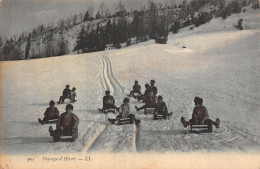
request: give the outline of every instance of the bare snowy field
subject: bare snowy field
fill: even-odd
[[[259,57],[260,49],[260,23],[259,10],[248,9],[246,13],[233,15],[225,20],[217,18],[206,24],[192,30],[184,27],[178,34],[170,35],[167,44],[163,45],[150,41],[131,46],[127,48],[93,53],[25,61],[3,62],[3,93],[1,150],[7,154],[27,154],[89,152],[183,152],[226,152],[230,151],[247,152],[260,152],[260,61]],[[151,79],[155,79],[159,94],[163,96],[169,109],[173,114],[170,120],[153,121],[151,115],[143,115],[142,111],[136,112],[133,106],[142,104],[133,99],[130,100],[132,111],[141,121],[141,126],[129,125],[118,126],[109,124],[106,120],[107,116],[100,114],[97,110],[102,104],[102,99],[105,90],[109,89],[116,100],[116,106],[120,105],[132,87],[134,80],[138,80],[144,92],[144,84],[148,83]],[[74,112],[80,118],[79,131],[79,139],[75,142],[63,142],[53,143],[48,131],[49,124],[41,126],[36,119],[41,118],[50,100],[58,100],[66,84],[77,87],[78,102],[74,103]],[[195,96],[202,97],[212,119],[220,118],[221,122],[219,129],[213,128],[213,133],[191,134],[180,124],[180,117],[183,116],[188,120],[191,116],[194,105],[193,100]],[[240,31],[233,27],[240,17],[244,19],[244,30]],[[61,113],[65,110],[65,104],[56,106]]]

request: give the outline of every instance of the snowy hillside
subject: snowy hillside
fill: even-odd
[[[192,30],[184,28],[177,34],[169,35],[167,44],[157,44],[152,40],[123,49],[98,52],[91,53],[25,61],[3,62],[3,92],[1,149],[6,154],[32,154],[72,152],[161,152],[208,152],[217,151],[224,152],[229,151],[260,152],[260,87],[260,62],[259,58],[260,48],[260,25],[259,10],[249,9],[244,13],[233,15],[225,20],[218,18],[212,20],[208,23]],[[131,124],[120,126],[109,124],[106,120],[109,115],[100,114],[97,110],[102,104],[102,100],[105,90],[109,89],[116,100],[116,106],[120,105],[123,99],[131,90],[134,80],[138,80],[144,92],[144,84],[148,83],[151,79],[155,79],[158,93],[163,96],[168,108],[173,114],[170,120],[163,120],[153,121],[151,115],[144,115],[142,111],[136,112],[133,106],[142,104],[133,99],[129,99],[132,111],[141,122],[141,126],[137,127]],[[77,87],[78,102],[74,103],[74,113],[80,118],[79,129],[79,139],[75,142],[63,142],[53,143],[48,131],[48,127],[55,124],[41,125],[37,122],[37,118],[41,118],[50,100],[58,100],[66,84]],[[202,97],[209,112],[210,118],[214,120],[218,117],[221,121],[219,129],[213,128],[213,133],[191,134],[181,124],[180,117],[190,118],[194,106],[193,101],[195,96]],[[236,30],[233,25],[243,17],[245,30]],[[64,111],[66,104],[57,106],[60,112]]]

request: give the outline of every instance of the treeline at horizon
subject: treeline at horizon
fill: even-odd
[[[116,12],[112,14],[108,13],[103,3],[101,3],[98,11],[94,14],[92,8],[87,9],[85,13],[76,14],[72,17],[62,18],[55,27],[54,24],[44,25],[40,25],[28,33],[25,32],[18,36],[13,37],[4,41],[0,36],[0,52],[1,60],[16,60],[40,58],[64,55],[74,51],[78,53],[82,53],[105,50],[106,47],[115,48],[121,48],[121,44],[131,45],[135,43],[143,42],[153,38],[157,43],[161,38],[166,43],[169,32],[178,33],[179,29],[190,25],[199,26],[210,21],[214,17],[221,17],[224,19],[233,13],[240,13],[243,7],[249,5],[256,9],[259,8],[259,0],[233,0],[228,3],[224,0],[195,0],[190,2],[184,1],[178,5],[175,4],[167,5],[150,1],[147,8],[143,8],[139,10],[133,10],[132,12],[128,12],[122,2],[118,2],[116,6]],[[69,48],[69,43],[65,33],[77,25],[80,25],[80,30],[76,34],[72,35],[76,40],[76,44],[71,51]],[[199,11],[206,6],[210,6],[209,11]]]

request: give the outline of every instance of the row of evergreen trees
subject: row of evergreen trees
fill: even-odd
[[[4,45],[0,37],[0,48],[1,60],[12,60],[54,56],[68,54],[68,42],[64,35],[64,31],[78,24],[83,23],[80,31],[77,36],[76,47],[75,45],[74,51],[83,52],[88,52],[104,50],[107,44],[116,48],[120,48],[122,43],[127,43],[127,46],[134,42],[130,39],[136,39],[136,43],[150,39],[155,39],[168,36],[169,30],[176,34],[180,28],[193,24],[196,26],[206,23],[216,16],[221,17],[224,19],[232,13],[237,13],[241,12],[242,6],[245,6],[251,3],[253,8],[259,8],[259,0],[233,0],[230,2],[226,2],[226,0],[221,0],[217,1],[213,0],[195,0],[188,2],[185,0],[180,4],[163,5],[160,3],[149,2],[148,7],[140,10],[136,10],[131,13],[127,12],[122,2],[118,3],[116,12],[112,15],[105,10],[104,2],[100,5],[100,9],[94,16],[93,9],[88,9],[85,14],[75,15],[72,17],[65,19],[61,19],[55,27],[53,24],[45,26],[40,25],[28,34],[24,33],[18,38],[7,39]],[[197,12],[205,5],[217,6],[220,7],[207,12]],[[98,21],[97,25],[91,27],[87,26],[94,20]],[[37,38],[42,40],[37,42]],[[43,42],[45,45],[38,44]],[[23,45],[25,49],[21,49]],[[42,46],[46,49],[41,49]]]

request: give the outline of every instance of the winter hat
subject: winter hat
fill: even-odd
[[[129,98],[124,98],[123,102],[125,102],[129,103]]]
[[[194,100],[195,103],[199,105],[202,105],[203,101],[203,99],[198,97],[195,97]]]
[[[135,84],[139,83],[137,82],[139,81],[135,80]]]
[[[106,89],[105,94],[110,94],[110,92],[111,91],[107,90]]]
[[[55,105],[55,103],[52,99],[49,103],[49,106],[51,106]]]
[[[163,100],[163,98],[160,94],[158,97],[158,99]]]
[[[73,110],[73,105],[72,104],[68,104],[67,106],[66,104],[66,111],[69,109]]]
[[[74,91],[77,89],[74,87],[71,89]]]

